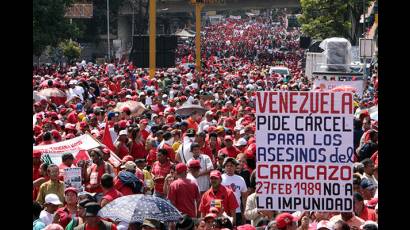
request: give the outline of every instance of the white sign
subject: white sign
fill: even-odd
[[[359,43],[360,57],[362,57],[369,58],[373,56],[374,51],[373,40],[371,39],[367,39],[361,38],[359,39]]]
[[[325,91],[335,89],[333,88],[340,87],[344,87],[346,86],[351,87],[355,89],[355,93],[360,97],[364,96],[363,95],[364,87],[364,82],[363,80],[349,81],[335,81],[323,80],[315,79],[314,82],[312,89],[313,90],[317,89],[318,88]]]
[[[75,163],[80,160],[91,160],[86,150],[88,150],[102,146],[99,142],[95,140],[92,136],[88,134],[83,135],[72,139],[48,145],[33,146],[33,150],[39,151],[44,155],[48,155],[51,159],[52,163],[59,165],[62,161],[62,154],[67,153],[72,153],[75,159],[74,161]],[[117,168],[121,163],[121,159],[112,152],[111,151],[111,156],[108,160]]]
[[[242,19],[241,18],[240,14],[239,16],[230,15],[229,19],[230,18],[231,19],[238,20]]]
[[[82,191],[82,182],[81,169],[80,167],[76,167],[74,168],[68,168],[64,169],[64,182],[65,188],[72,187],[76,188],[78,192],[79,191]]]
[[[354,152],[353,143],[353,95],[349,92],[318,92],[274,91],[272,92],[256,92],[256,157],[257,161],[256,168],[256,181],[257,209],[262,210],[293,211],[329,211],[333,212],[346,211],[353,211],[353,156]]]

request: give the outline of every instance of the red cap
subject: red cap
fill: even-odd
[[[134,158],[130,155],[125,155],[122,160],[123,164],[124,163],[128,161],[134,161]]]
[[[224,139],[225,140],[231,140],[232,142],[233,138],[229,135],[226,135]]]
[[[276,224],[278,228],[285,228],[285,227],[293,222],[295,222],[299,220],[294,216],[289,213],[281,213],[275,218]]]
[[[67,194],[65,193],[72,191],[70,192],[74,192],[77,196],[78,194],[78,192],[76,188],[72,187],[69,187],[64,190],[64,194]]]
[[[40,152],[42,151],[37,150],[33,150],[33,158],[40,158],[42,153]]]
[[[201,168],[200,163],[200,161],[198,160],[191,160],[188,165],[189,168]]]
[[[221,172],[217,170],[213,170],[212,172],[211,170],[210,177],[211,178],[216,178],[221,179]]]
[[[166,118],[167,122],[166,120],[166,123],[171,124],[175,122],[175,116],[171,115],[168,115]]]
[[[253,226],[249,224],[245,224],[245,225],[238,226],[237,229],[238,230],[255,230],[257,229]]]
[[[179,174],[180,174],[187,171],[188,168],[187,167],[184,163],[179,163],[177,164],[175,170],[176,168],[176,173]]]
[[[130,109],[127,107],[123,107],[122,110],[122,112],[130,112]]]
[[[141,122],[139,123],[144,124],[148,124],[148,120],[147,119],[143,119],[139,121]]]
[[[204,221],[205,220],[209,218],[217,219],[215,218],[217,218],[217,214],[213,213],[209,213],[204,217]]]
[[[126,128],[127,126],[127,121],[126,120],[122,120],[118,122],[119,127],[122,129]]]
[[[70,139],[75,138],[75,135],[71,133],[70,133],[66,135],[65,138],[66,140]]]

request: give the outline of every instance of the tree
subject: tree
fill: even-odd
[[[358,26],[354,26],[354,31],[352,31],[352,23],[357,24],[363,11],[363,1],[364,1],[366,9],[369,5],[370,0],[301,0],[302,15],[298,19],[302,26],[302,31],[307,35],[315,39],[324,39],[330,37],[344,37],[348,39],[353,43],[355,42],[358,31]]]
[[[79,30],[75,25],[71,25],[68,19],[64,17],[65,13],[65,9],[73,3],[73,0],[34,0],[33,3],[33,54],[37,56],[41,55],[48,45],[55,47],[59,44],[62,40],[70,38],[75,38],[79,34]]]
[[[81,49],[80,45],[76,42],[75,42],[70,39],[71,40],[66,40],[62,42],[59,44],[59,48],[62,50],[63,54],[68,60],[70,63],[74,61],[75,59],[80,57],[81,53]]]

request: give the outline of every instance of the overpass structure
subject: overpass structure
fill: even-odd
[[[300,0],[225,0],[221,3],[211,4],[205,4],[203,11],[211,11],[234,10],[264,9],[275,8],[289,8],[300,7]],[[158,0],[156,5],[157,11],[160,12],[174,13],[185,12],[192,12],[195,8],[190,2],[190,0]],[[132,14],[132,9],[125,4],[124,4],[119,13],[121,15],[128,15]]]

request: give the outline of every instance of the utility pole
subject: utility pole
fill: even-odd
[[[156,64],[156,0],[149,0],[149,75],[151,79],[154,78],[155,74]]]
[[[108,43],[107,50],[107,55],[109,61],[110,59],[110,33],[109,18],[109,0],[107,0],[107,45]]]

